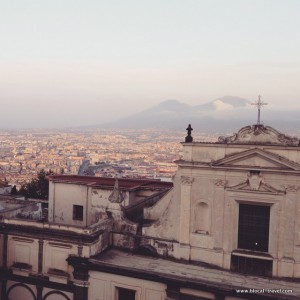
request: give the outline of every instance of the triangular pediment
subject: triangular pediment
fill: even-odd
[[[230,155],[222,159],[216,161],[212,163],[212,166],[217,167],[217,166],[222,167],[243,167],[247,168],[256,167],[270,169],[292,170],[296,171],[300,170],[300,164],[294,162],[282,156],[257,148],[252,149],[233,154]]]

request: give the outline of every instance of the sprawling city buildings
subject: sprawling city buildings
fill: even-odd
[[[203,299],[229,300],[248,299],[300,299],[300,140],[280,133],[271,127],[258,124],[242,128],[236,134],[219,138],[217,142],[198,142],[193,139],[190,125],[186,139],[182,144],[182,157],[176,161],[178,167],[172,183],[149,179],[132,179],[69,175],[54,175],[49,177],[49,201],[47,210],[44,203],[32,201],[11,200],[3,196],[0,202],[0,260],[1,300],[124,300]]]
[[[179,157],[181,148],[179,142],[178,133],[153,130],[100,130],[96,129],[84,130],[72,130],[74,131],[42,130],[24,130],[4,131],[0,132],[0,180],[7,181],[13,186],[19,187],[33,178],[42,170],[52,171],[56,174],[75,174],[110,177],[135,178],[163,178],[169,181],[177,169],[173,161]],[[214,139],[203,133],[202,137],[210,140]]]

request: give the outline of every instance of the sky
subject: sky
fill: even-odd
[[[300,1],[295,0],[111,0],[12,0],[0,2],[0,99],[1,108],[0,128],[59,127],[98,124],[130,115],[169,99],[175,99],[191,105],[201,104],[223,96],[237,96],[256,101],[258,95],[272,106],[300,107]]]

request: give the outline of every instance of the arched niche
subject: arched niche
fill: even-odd
[[[42,299],[45,300],[70,300],[70,299],[67,295],[66,296],[63,292],[54,290],[55,291],[51,291],[47,293],[46,293]]]
[[[210,210],[209,205],[205,202],[199,202],[195,205],[194,209],[193,224],[193,232],[203,234],[209,234],[210,230]]]
[[[21,283],[19,283],[12,285],[7,291],[7,299],[10,300],[17,300],[21,299],[28,300],[35,300],[37,299],[32,289],[26,285]]]

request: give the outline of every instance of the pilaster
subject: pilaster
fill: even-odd
[[[42,300],[43,298],[43,288],[44,287],[40,286],[35,287],[37,288],[37,298],[36,299],[38,300]]]
[[[181,176],[181,195],[180,199],[181,203],[180,206],[180,233],[179,240],[180,244],[190,245],[190,226],[191,204],[191,189],[194,178],[187,176]]]
[[[88,283],[89,275],[88,262],[88,258],[86,258],[75,256],[70,256],[67,260],[70,265],[72,265],[74,270],[73,273],[74,296],[73,300],[88,300],[88,291],[89,281]]]
[[[168,300],[176,300],[180,299],[180,286],[173,284],[168,284],[167,287],[166,291],[166,295],[167,295],[165,299]]]
[[[7,253],[8,249],[7,250],[8,246],[8,236],[9,235],[5,234],[3,236],[3,268],[7,268],[7,257],[8,257]]]
[[[38,272],[40,275],[43,271],[43,251],[44,241],[41,239],[39,239],[38,244],[39,244],[38,253]]]

